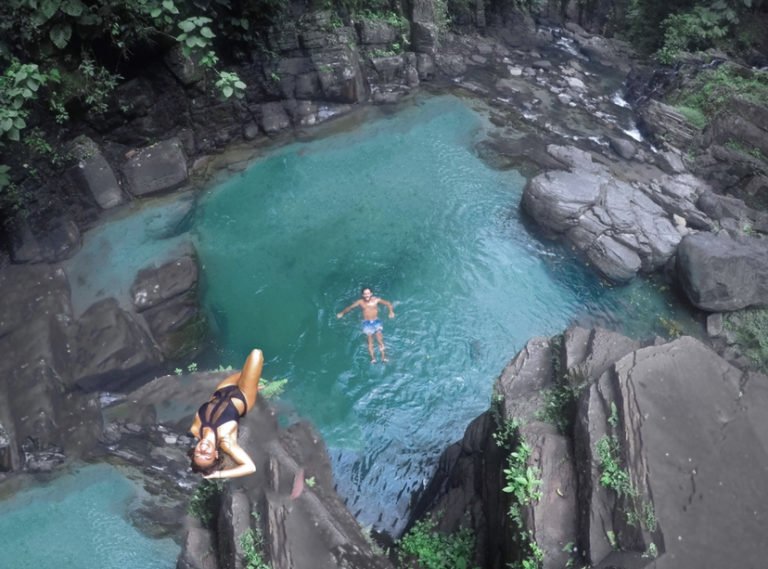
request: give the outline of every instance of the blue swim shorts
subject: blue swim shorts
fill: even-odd
[[[362,332],[368,335],[372,335],[382,330],[383,326],[380,320],[376,319],[377,320],[363,320],[362,325]]]

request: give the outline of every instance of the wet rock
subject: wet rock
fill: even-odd
[[[188,86],[201,81],[204,77],[204,68],[195,57],[187,56],[184,52],[183,47],[180,43],[176,43],[166,54],[163,59],[165,63],[173,74],[183,85]]]
[[[10,256],[14,263],[49,263],[64,260],[72,256],[79,248],[81,244],[81,234],[76,223],[67,213],[57,215],[22,219],[17,216],[13,223],[14,229],[10,236]]]
[[[398,37],[397,31],[394,27],[383,21],[367,19],[363,17],[357,24],[357,30],[361,45],[387,45],[396,41]]]
[[[96,143],[85,135],[80,135],[71,144],[71,152],[78,162],[70,171],[76,184],[85,192],[92,197],[102,209],[108,209],[124,203],[124,195],[112,168]]]
[[[634,143],[626,139],[613,136],[608,136],[610,147],[616,154],[625,159],[628,160],[632,159],[637,153],[637,149]]]
[[[183,152],[182,145],[178,138],[171,138],[136,151],[123,166],[123,171],[132,194],[138,196],[173,190],[186,183],[188,176],[186,158]]]
[[[614,176],[602,165],[593,161],[589,154],[575,148],[550,146],[547,151],[559,161],[570,165],[570,171],[552,171],[541,174],[529,181],[524,191],[522,202],[523,209],[546,229],[563,236],[580,250],[600,273],[612,280],[622,282],[631,279],[639,270],[652,271],[662,266],[673,254],[680,238],[668,214],[637,187],[622,181]]]
[[[160,266],[153,266],[142,269],[138,274],[130,290],[134,305],[139,313],[161,304],[174,297],[197,288],[199,272],[196,254],[193,246],[189,244],[185,252],[175,259]]]
[[[322,92],[322,98],[326,101],[336,103],[356,103],[365,100],[367,93],[366,86],[357,51],[346,44],[341,43],[332,49],[320,51],[313,51],[311,57],[318,74],[319,81]]]
[[[700,134],[700,130],[693,125],[678,111],[670,106],[655,100],[650,100],[645,106],[638,110],[638,127],[656,139],[666,141],[674,147],[681,148],[693,147],[695,138]]]
[[[756,210],[747,206],[743,200],[733,197],[720,195],[713,192],[704,192],[699,198],[696,206],[711,217],[721,222],[727,219],[735,220],[737,226],[743,229],[752,230],[768,234],[768,213]]]
[[[432,22],[417,21],[413,20],[411,27],[411,47],[416,53],[423,54],[428,54],[434,56],[437,52],[439,32],[437,25]]]
[[[215,537],[212,531],[203,527],[195,521],[191,521],[187,530],[181,553],[177,561],[176,569],[220,569],[215,554],[216,547]]]
[[[691,302],[701,309],[715,312],[736,310],[752,306],[763,306],[768,304],[768,248],[764,239],[743,237],[737,240],[722,234],[701,233],[684,237],[677,252],[676,270],[683,289]]]
[[[260,124],[262,129],[268,134],[274,134],[291,126],[290,119],[285,109],[281,103],[277,102],[261,104],[261,115]]]
[[[77,330],[73,342],[75,349],[73,380],[76,384],[86,390],[117,390],[125,383],[140,377],[158,366],[162,360],[160,355],[148,335],[130,313],[121,309],[115,299],[107,298],[89,307],[77,322]]]

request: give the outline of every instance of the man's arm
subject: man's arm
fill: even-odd
[[[342,318],[343,316],[354,308],[360,305],[362,301],[361,300],[357,300],[357,301],[351,304],[342,310],[341,312],[337,313],[337,318]]]
[[[386,300],[379,298],[379,302],[387,307],[389,311],[389,318],[394,318],[395,316],[392,303]]]

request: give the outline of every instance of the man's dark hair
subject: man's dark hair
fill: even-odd
[[[366,290],[370,290],[373,294],[373,290],[372,287],[368,286],[365,286],[361,288],[361,295]]]

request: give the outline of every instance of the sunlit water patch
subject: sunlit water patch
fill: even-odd
[[[180,550],[179,546],[169,539],[150,539],[138,531],[128,520],[130,509],[137,496],[137,488],[115,469],[106,465],[85,467],[40,486],[20,492],[9,499],[0,501],[0,535],[3,543],[0,568],[16,569],[173,569]]]
[[[478,158],[473,148],[485,129],[482,117],[459,99],[446,96],[417,101],[392,116],[368,122],[356,131],[277,149],[241,174],[213,189],[200,201],[194,226],[205,280],[204,302],[216,332],[218,347],[210,362],[239,365],[250,347],[262,347],[267,357],[265,377],[290,379],[284,398],[301,415],[316,423],[331,449],[340,491],[362,523],[389,529],[401,527],[411,494],[431,475],[435,459],[445,445],[459,437],[470,420],[488,407],[492,383],[509,360],[532,336],[556,334],[572,322],[597,320],[640,337],[654,333],[662,314],[675,321],[675,302],[648,282],[637,281],[628,287],[613,288],[606,286],[560,248],[537,241],[525,230],[518,207],[524,182],[517,173],[494,171]],[[390,320],[382,313],[390,363],[370,365],[357,312],[337,321],[336,313],[358,297],[363,284],[395,304],[396,317]]]

